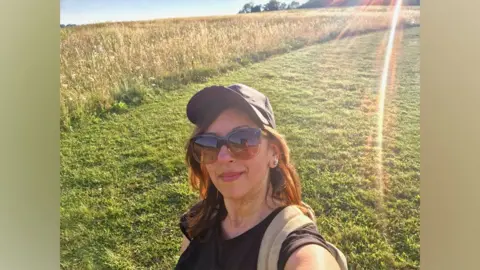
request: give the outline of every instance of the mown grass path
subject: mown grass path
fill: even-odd
[[[176,262],[181,238],[177,225],[179,216],[196,198],[187,185],[184,161],[184,144],[192,129],[185,116],[185,106],[192,94],[206,85],[244,83],[262,91],[269,96],[274,108],[278,129],[286,137],[303,184],[304,200],[314,208],[318,217],[317,223],[322,234],[342,249],[355,269],[402,269],[419,267],[419,92],[419,28],[403,30],[403,39],[396,55],[397,66],[395,70],[396,86],[387,92],[384,152],[385,190],[378,190],[375,140],[377,94],[381,73],[383,53],[379,50],[387,32],[370,34],[308,47],[292,53],[271,58],[265,61],[211,80],[205,84],[193,84],[161,95],[155,102],[132,109],[125,113],[92,123],[73,132],[61,134],[61,260],[63,269],[171,269]],[[383,192],[386,196],[381,206],[379,197]]]

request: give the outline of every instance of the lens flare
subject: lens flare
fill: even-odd
[[[373,0],[365,0],[365,2],[359,7],[358,8],[356,7],[353,13],[353,15],[350,19],[346,26],[340,32],[335,39],[335,41],[337,41],[342,38],[346,35],[347,31],[349,31],[351,26],[352,25],[357,22],[357,18],[362,18],[362,13],[367,12],[367,10],[371,4]]]
[[[385,107],[385,95],[387,87],[389,75],[391,70],[391,63],[395,39],[397,26],[402,5],[400,0],[397,0],[394,8],[395,8],[392,19],[391,27],[389,36],[387,46],[385,50],[384,62],[380,85],[378,101],[378,112],[377,135],[377,157],[378,155],[377,175],[378,187],[381,192],[382,197],[385,188],[383,166],[383,139]],[[391,71],[394,71],[393,67]]]

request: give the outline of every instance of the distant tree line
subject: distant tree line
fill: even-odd
[[[289,4],[282,2],[274,0],[270,0],[269,2],[264,5],[259,4],[257,5],[253,2],[246,3],[243,7],[239,12],[240,13],[252,13],[266,11],[272,11],[283,10],[296,9],[300,7],[300,3],[296,1],[293,1]]]
[[[238,13],[251,13],[267,11],[287,10],[292,9],[324,8],[325,7],[346,7],[350,6],[371,5],[394,5],[398,1],[402,1],[403,5],[420,5],[420,0],[311,0],[301,5],[298,1],[293,1],[289,4],[275,0],[270,0],[269,2],[263,5],[259,4],[258,5],[253,2],[246,3],[243,7]]]
[[[420,0],[310,0],[298,8],[311,8],[334,7],[358,6],[363,5],[385,5],[383,6],[394,5],[398,1],[402,1],[402,5],[420,5]]]
[[[77,25],[75,24],[65,24],[67,25],[63,24],[60,24],[60,27],[62,28],[69,27],[73,27]]]

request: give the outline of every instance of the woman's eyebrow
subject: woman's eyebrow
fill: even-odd
[[[240,125],[242,126],[238,126],[232,129],[230,132],[237,130],[242,128],[249,127],[248,125]]]

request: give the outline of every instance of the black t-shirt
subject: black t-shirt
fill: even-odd
[[[282,206],[274,211],[262,221],[254,227],[240,235],[231,239],[226,240],[222,238],[221,224],[218,222],[211,229],[211,236],[207,242],[201,242],[195,239],[191,240],[190,244],[180,257],[175,269],[180,270],[244,270],[257,269],[257,261],[261,243],[264,233],[276,214],[280,212],[283,208]],[[278,263],[278,269],[283,270],[289,257],[294,251],[303,246],[309,244],[317,244],[327,249],[334,255],[327,244],[324,238],[319,234],[315,225],[311,224],[298,229],[289,234],[283,243],[280,251]],[[180,223],[180,227],[185,236],[189,238],[186,232],[185,216],[183,216]]]

